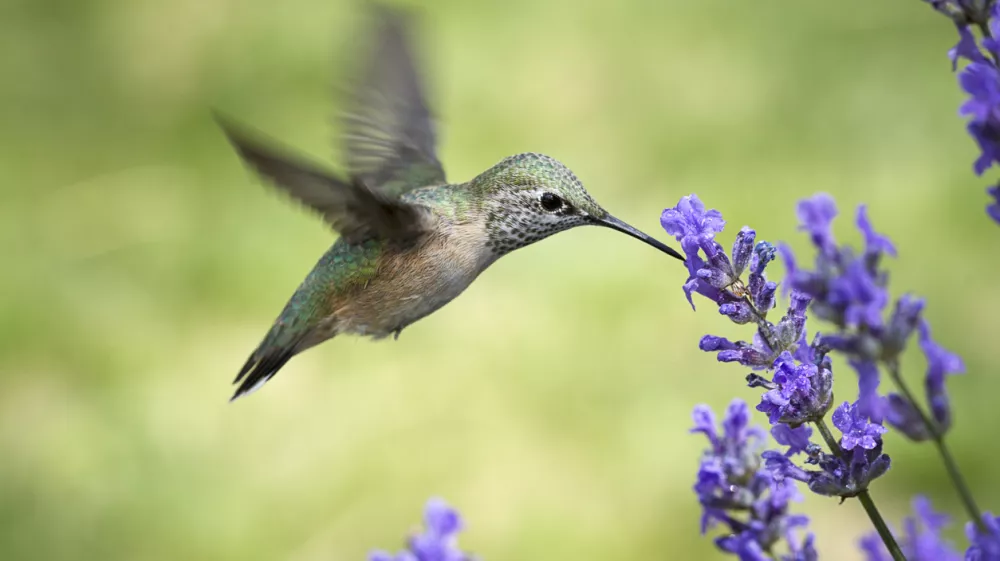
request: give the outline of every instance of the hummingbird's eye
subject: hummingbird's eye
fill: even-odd
[[[544,192],[539,199],[543,209],[549,212],[555,212],[564,206],[564,202],[561,198],[554,194],[549,192]]]

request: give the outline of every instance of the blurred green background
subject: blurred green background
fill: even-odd
[[[624,236],[595,228],[570,231],[501,260],[455,302],[407,330],[398,342],[340,338],[296,358],[262,392],[230,406],[230,380],[333,236],[319,220],[263,186],[247,173],[208,116],[217,107],[321,158],[333,158],[330,91],[355,59],[366,21],[360,4],[341,0],[90,0],[13,0],[0,9],[0,172],[0,237],[5,265],[0,285],[0,560],[361,560],[371,547],[397,548],[429,496],[441,495],[461,509],[469,525],[461,543],[490,561],[540,559],[715,559],[711,540],[697,535],[698,510],[691,486],[703,440],[687,434],[690,409],[701,401],[721,410],[735,395],[756,402],[739,369],[696,350],[703,333],[746,335],[704,303],[693,313],[679,290],[685,275],[675,262]],[[820,190],[833,193],[850,218],[857,203],[868,203],[875,226],[898,242],[893,289],[925,295],[937,338],[966,359],[969,374],[950,380],[958,421],[949,439],[983,507],[1000,510],[1000,483],[990,475],[998,455],[991,431],[997,427],[995,356],[997,227],[983,214],[985,182],[970,171],[977,151],[956,114],[961,98],[945,53],[956,41],[953,26],[918,0],[815,2],[742,2],[727,0],[591,3],[563,0],[448,1],[422,6],[420,50],[442,125],[442,158],[452,179],[465,180],[512,152],[541,151],[567,162],[607,209],[660,238],[659,211],[692,191],[729,219],[724,244],[742,224],[807,251],[794,219],[794,201]],[[872,491],[889,519],[897,524],[917,491],[964,520],[933,449],[888,436],[894,467]],[[857,559],[854,543],[869,528],[860,505],[808,497],[804,504],[826,559]],[[839,367],[838,396],[851,397],[856,377]],[[917,384],[924,360],[913,352],[904,363]],[[858,239],[847,219],[837,229],[844,239]]]

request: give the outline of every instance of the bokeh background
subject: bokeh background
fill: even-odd
[[[261,185],[247,173],[208,116],[217,107],[334,164],[331,88],[352,68],[367,21],[359,3],[340,0],[61,0],[13,0],[0,18],[0,171],[0,237],[4,265],[0,289],[0,558],[7,560],[352,560],[374,547],[397,548],[429,496],[442,496],[460,508],[469,523],[462,544],[488,559],[720,559],[697,529],[699,513],[691,487],[703,440],[687,433],[691,408],[702,401],[721,410],[736,395],[756,403],[757,392],[743,387],[744,371],[696,350],[702,333],[744,334],[704,303],[693,313],[679,290],[685,274],[674,261],[631,239],[595,227],[563,234],[501,260],[454,303],[407,330],[397,342],[340,338],[294,359],[264,391],[230,406],[231,378],[333,236],[320,220]],[[593,3],[564,0],[446,1],[421,6],[420,50],[442,125],[442,158],[452,179],[465,180],[512,152],[543,151],[568,163],[609,210],[665,240],[658,214],[692,191],[729,219],[724,244],[746,223],[764,238],[808,250],[793,218],[795,201],[820,190],[834,194],[849,218],[863,201],[878,229],[895,239],[901,256],[892,264],[894,292],[924,294],[937,338],[966,359],[969,374],[949,380],[958,420],[950,441],[983,507],[1000,510],[1000,484],[992,474],[998,455],[995,359],[997,226],[984,215],[986,182],[970,171],[977,152],[956,112],[961,97],[945,53],[956,41],[953,26],[918,0],[814,2],[677,1]],[[933,449],[887,436],[894,467],[872,492],[896,525],[918,491],[959,517],[950,534],[962,544],[963,517]],[[826,559],[856,559],[855,542],[869,528],[860,505],[808,497],[804,503]],[[854,394],[854,373],[837,369],[839,396]],[[911,352],[905,369],[918,385],[924,359]],[[858,239],[848,218],[837,227],[843,239]]]

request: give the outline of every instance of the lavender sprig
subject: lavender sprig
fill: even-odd
[[[905,294],[897,300],[888,319],[882,319],[888,303],[888,273],[880,266],[885,255],[896,256],[896,249],[888,238],[874,230],[863,205],[858,208],[855,222],[865,241],[864,251],[856,251],[851,246],[837,244],[832,232],[832,223],[837,214],[836,206],[829,194],[819,194],[798,203],[798,213],[803,229],[809,231],[817,251],[813,270],[801,269],[787,246],[780,247],[788,269],[787,284],[811,297],[810,312],[834,325],[836,332],[821,337],[821,345],[845,354],[858,376],[859,402],[863,415],[879,423],[883,420],[913,441],[933,440],[972,520],[981,520],[980,511],[944,441],[944,436],[951,425],[951,412],[945,388],[945,376],[965,371],[961,359],[931,340],[929,323],[923,318],[924,300]],[[928,415],[903,378],[899,369],[899,357],[915,330],[928,364],[925,379],[926,407],[932,412]],[[882,398],[877,391],[880,384],[880,364],[885,367],[899,391]]]
[[[765,467],[776,481],[803,480],[813,492],[827,496],[858,497],[894,559],[904,559],[868,491],[870,482],[888,471],[890,458],[882,453],[880,420],[870,424],[860,405],[844,403],[835,414],[835,423],[845,435],[837,442],[824,421],[832,403],[832,369],[822,337],[815,337],[812,345],[806,344],[806,311],[812,298],[806,291],[794,290],[787,313],[775,324],[766,319],[773,306],[777,284],[765,279],[765,267],[774,259],[775,247],[765,241],[755,243],[756,232],[746,226],[738,233],[730,260],[713,236],[726,226],[720,212],[706,209],[696,196],[683,197],[675,208],[666,209],[660,219],[665,230],[677,238],[686,254],[689,278],[682,288],[693,308],[692,294],[699,294],[718,304],[719,312],[738,324],[754,323],[757,329],[752,342],[735,341],[712,335],[704,336],[698,345],[703,351],[716,352],[719,361],[738,363],[757,371],[771,371],[771,378],[754,372],[747,376],[748,386],[766,389],[756,409],[768,414],[775,439],[789,447],[785,452],[764,451]],[[805,225],[832,220],[836,210],[818,204],[799,209],[816,217]],[[843,318],[870,318],[871,312],[863,306],[845,306],[827,311]],[[814,228],[813,239],[833,256],[836,247],[825,228]],[[831,453],[810,442],[806,423],[816,424]],[[796,466],[790,458],[803,451],[814,470]],[[870,244],[885,247],[887,241],[873,233]],[[866,295],[878,310],[877,294],[870,290]],[[749,264],[750,277],[745,284],[740,277]],[[856,287],[849,284],[838,289],[846,292]]]
[[[981,151],[972,168],[978,177],[995,164],[1000,163],[1000,41],[996,40],[1000,32],[1000,7],[992,0],[924,0],[936,10],[952,20],[959,34],[958,43],[948,52],[953,71],[957,70],[959,61],[963,59],[969,62],[959,73],[958,80],[961,87],[969,97],[959,110],[959,114],[969,117],[967,129]],[[1000,224],[1000,184],[986,189],[991,199],[987,207],[987,215]],[[978,29],[981,38],[977,41],[973,29]]]
[[[766,434],[760,427],[749,424],[749,408],[744,401],[735,398],[728,407],[721,433],[717,430],[715,416],[708,406],[697,406],[693,413],[695,426],[690,431],[705,434],[710,445],[703,455],[694,488],[703,509],[701,528],[703,535],[711,526],[724,525],[729,533],[714,540],[719,549],[755,561],[778,559],[785,561],[813,561],[817,559],[813,534],[809,533],[801,540],[794,535],[808,524],[807,516],[789,514],[789,503],[801,499],[793,480],[776,477],[762,465],[760,452],[765,444]],[[779,545],[788,552],[776,558],[774,551]],[[809,433],[805,431],[804,438],[808,439]]]

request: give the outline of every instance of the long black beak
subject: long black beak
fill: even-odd
[[[610,215],[606,215],[603,219],[597,219],[595,223],[618,231],[626,234],[656,248],[669,255],[684,262],[686,258],[675,250],[622,221]]]

